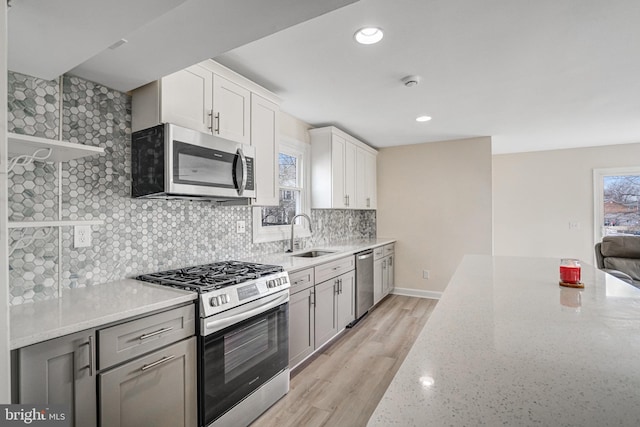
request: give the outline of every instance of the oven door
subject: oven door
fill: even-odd
[[[203,425],[207,426],[279,373],[288,368],[288,290],[249,303],[203,320],[202,336],[200,396],[200,409]]]

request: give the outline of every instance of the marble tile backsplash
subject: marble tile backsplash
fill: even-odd
[[[252,207],[219,207],[206,203],[186,201],[140,200],[130,198],[131,99],[125,94],[79,78],[65,75],[60,80],[46,81],[9,71],[8,131],[56,139],[60,133],[64,141],[103,147],[105,155],[69,161],[60,165],[40,163],[18,167],[9,176],[9,221],[101,219],[105,225],[92,226],[92,246],[85,248],[73,248],[73,227],[12,229],[9,243],[13,251],[9,257],[10,279],[10,303],[14,305],[58,297],[61,289],[94,285],[159,270],[283,251],[288,241],[253,244],[252,239]],[[306,246],[348,239],[376,237],[376,211],[326,210],[312,210],[314,236],[305,242]],[[234,233],[237,220],[244,220],[248,227],[245,234]]]

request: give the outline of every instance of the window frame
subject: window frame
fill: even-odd
[[[310,144],[288,137],[280,137],[278,154],[283,153],[298,158],[298,163],[301,169],[300,177],[302,190],[300,196],[301,212],[311,216],[310,189]],[[253,233],[253,243],[264,243],[290,239],[291,225],[267,226],[262,226],[262,206],[254,206],[252,211]],[[294,227],[295,237],[310,237],[309,226],[305,221],[298,221]],[[280,190],[279,181],[278,183],[278,193]]]
[[[602,223],[604,223],[604,178],[608,176],[640,175],[640,166],[630,166],[626,167],[604,168],[593,169],[594,206],[594,244],[601,242],[604,236]]]

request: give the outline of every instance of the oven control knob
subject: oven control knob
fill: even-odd
[[[267,286],[268,288],[272,288],[276,286],[275,281],[272,279],[271,279],[267,281]]]
[[[215,296],[210,298],[210,305],[214,307],[216,307],[220,305],[220,301],[218,297]]]
[[[222,304],[228,303],[229,302],[229,298],[227,294],[223,294],[219,296],[220,302]]]

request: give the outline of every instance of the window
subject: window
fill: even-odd
[[[595,230],[594,236],[597,243],[606,235],[640,235],[640,167],[624,168],[594,169],[595,208],[594,206]]]
[[[305,213],[310,216],[309,199],[309,182],[308,165],[309,147],[307,143],[291,140],[282,140],[280,144],[280,152],[278,158],[279,165],[278,170],[280,191],[279,206],[257,207],[253,209],[254,243],[265,242],[288,239],[291,231],[290,226],[291,220],[297,213]],[[295,226],[296,237],[310,236],[306,222],[301,222]]]

